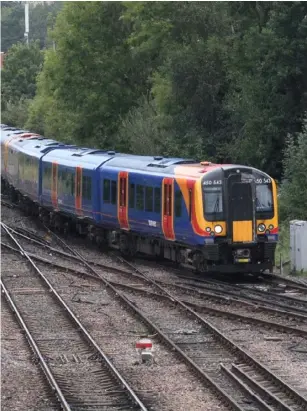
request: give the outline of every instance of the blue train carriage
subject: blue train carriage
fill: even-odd
[[[48,212],[52,211],[51,219],[54,226],[62,230],[64,225],[69,230],[69,224],[77,222],[77,231],[81,234],[86,234],[89,226],[100,221],[100,190],[98,178],[98,170],[101,165],[112,157],[115,153],[102,150],[83,148],[78,148],[74,146],[66,146],[51,151],[42,158],[42,189],[41,204]]]
[[[45,153],[53,149],[54,147],[59,146],[59,143],[53,140],[47,139],[41,136],[28,134],[23,138],[21,137],[10,142],[9,149],[14,151],[11,155],[9,151],[9,163],[12,160],[17,166],[17,175],[12,183],[12,185],[18,194],[17,199],[22,200],[27,208],[29,213],[36,215],[38,214],[41,191],[41,171],[41,160]]]
[[[100,172],[102,199],[100,212],[102,217],[100,223],[103,227],[113,231],[108,242],[116,246],[126,255],[132,255],[139,252],[178,260],[180,247],[174,247],[173,243],[197,244],[197,236],[194,232],[189,219],[189,206],[184,199],[180,185],[181,177],[175,178],[175,168],[184,164],[193,164],[195,160],[188,160],[180,158],[164,158],[159,156],[151,157],[119,154],[102,166]]]
[[[37,134],[29,132],[25,130],[21,130],[13,127],[3,126],[5,127],[1,127],[1,171],[2,183],[4,187],[8,184],[12,184],[12,175],[14,175],[14,170],[16,169],[15,152],[15,148],[9,146],[14,142],[30,138],[37,136]],[[10,164],[10,173],[8,173],[8,167]]]
[[[274,180],[261,171],[246,166],[213,164],[209,162],[196,163],[192,160],[155,158],[123,155],[119,155],[101,167],[101,178],[103,200],[101,205],[102,225],[112,230],[109,242],[119,247],[124,254],[132,255],[138,252],[164,257],[177,262],[191,264],[200,271],[215,270],[229,272],[260,272],[266,269],[271,269],[274,262],[274,254],[278,233],[276,186]]]
[[[15,130],[9,133],[8,133],[6,137],[2,147],[3,165],[3,177],[5,180],[5,184],[9,186],[11,190],[17,189],[19,182],[19,152],[21,147],[26,144],[27,140],[36,134],[26,132],[23,130]]]
[[[7,146],[7,143],[10,139],[9,135],[11,131],[15,130],[15,128],[9,127],[5,125],[1,125],[0,134],[1,154],[1,176],[2,188],[3,190],[3,185],[5,182],[5,174],[6,170],[5,165],[5,158],[7,158],[7,155],[5,155],[5,151]]]

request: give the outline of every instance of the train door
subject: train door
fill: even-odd
[[[230,175],[228,178],[228,188],[229,208],[228,223],[229,233],[231,233],[233,242],[253,242],[255,239],[255,213],[253,189],[253,182],[241,182],[241,174],[236,175]]]
[[[51,190],[51,194],[52,204],[54,208],[57,208],[58,206],[57,190],[58,174],[58,164],[55,162],[53,162],[52,165],[52,171]]]
[[[175,240],[174,227],[174,180],[171,178],[164,178],[162,184],[162,226],[164,235],[167,240]]]
[[[126,172],[119,172],[118,177],[118,219],[120,226],[120,228],[125,230],[129,230],[128,215],[128,173]]]
[[[82,214],[82,167],[78,166],[76,167],[75,182],[75,208],[76,212],[78,215]]]

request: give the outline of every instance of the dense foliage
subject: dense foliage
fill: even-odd
[[[2,116],[2,122],[11,125],[23,126],[27,120],[28,116],[28,109],[29,101],[34,98],[36,91],[36,79],[37,75],[41,70],[43,62],[43,56],[38,43],[32,43],[28,46],[22,43],[18,43],[12,46],[8,54],[5,59],[5,64],[2,73],[2,98],[1,102]]]
[[[1,51],[6,52],[15,43],[24,41],[25,21],[24,2],[18,1],[1,1]],[[30,30],[29,41],[39,41],[40,47],[42,48],[48,45],[48,38],[47,34],[48,28],[52,28],[57,14],[62,7],[63,3],[62,1],[47,2],[31,2],[29,4],[29,24]]]
[[[307,188],[306,190],[307,177],[307,114],[304,120],[302,132],[299,133],[295,136],[288,137],[285,152],[284,161],[285,179],[281,188],[280,207],[282,220],[289,219],[298,219],[307,220]]]
[[[260,168],[281,180],[285,146],[287,159],[290,151],[297,153],[296,144],[302,144],[295,136],[290,146],[286,141],[288,135],[307,134],[302,130],[304,114],[307,110],[307,2],[184,2],[67,2],[58,15],[44,59],[44,66],[38,77],[37,92],[29,110],[27,126],[51,137],[90,146],[98,146],[144,154],[159,154],[174,155],[225,162],[238,162]],[[291,163],[298,170],[297,179],[304,185],[307,180],[307,166],[303,170],[300,164],[292,159]],[[285,177],[293,172],[285,160]],[[4,37],[15,38],[8,28]],[[292,206],[289,196],[288,201],[287,216]],[[19,31],[17,23],[14,33]]]

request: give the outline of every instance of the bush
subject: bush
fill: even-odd
[[[5,108],[2,112],[1,122],[8,125],[17,127],[24,128],[28,117],[28,111],[31,100],[22,98],[14,102],[9,100],[6,104]]]
[[[301,132],[294,136],[288,137],[286,148],[284,154],[284,177],[280,192],[280,217],[281,221],[288,221],[292,219],[298,219],[307,220],[307,191],[306,187],[307,181],[307,115],[306,115]]]

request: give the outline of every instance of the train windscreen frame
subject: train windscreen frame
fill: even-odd
[[[218,169],[209,173],[208,176],[205,175],[202,181],[203,206],[204,212],[204,216],[207,221],[221,221],[225,220],[224,202],[223,177],[222,169]]]
[[[204,212],[204,216],[207,221],[221,221],[225,220],[225,208],[227,205],[224,199],[224,187],[225,181],[224,174],[224,170],[221,168],[212,171],[203,177],[202,182],[203,208]],[[261,220],[270,219],[274,217],[274,207],[273,194],[272,179],[266,174],[252,168],[242,167],[233,167],[233,171],[240,170],[241,178],[241,182],[249,182],[254,181],[255,185],[255,213],[256,219]],[[232,171],[229,168],[227,174]]]

